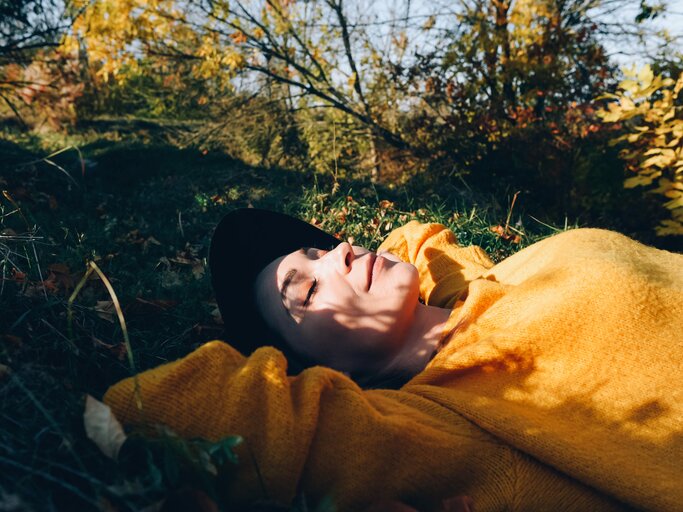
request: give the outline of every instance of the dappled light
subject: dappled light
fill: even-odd
[[[683,295],[683,11],[676,2],[615,0],[382,0],[13,0],[0,2],[0,509],[129,512],[143,510],[345,511],[369,508],[418,512],[529,510],[676,510],[681,507]],[[335,262],[314,258],[300,271],[286,298],[257,311],[242,278],[255,258],[225,266],[212,250],[217,225],[236,210],[281,212],[346,243],[321,248],[353,251]],[[271,221],[227,233],[221,243],[235,254],[255,254],[278,238],[298,238]],[[280,300],[277,278],[264,282]]]

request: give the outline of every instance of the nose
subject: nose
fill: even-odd
[[[351,271],[351,265],[355,258],[355,256],[351,244],[347,242],[342,242],[326,255],[326,259],[330,262],[339,273],[346,274]]]

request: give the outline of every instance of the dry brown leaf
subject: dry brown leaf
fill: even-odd
[[[94,309],[99,317],[114,324],[115,320],[116,310],[113,301],[109,300],[103,301],[97,301],[96,305]]]
[[[205,271],[205,268],[202,262],[197,260],[192,266],[192,273],[197,280],[201,279],[204,275]]]
[[[490,230],[495,233],[501,238],[512,243],[519,244],[521,241],[521,236],[517,234],[513,234],[506,231],[502,225],[498,225],[496,226],[490,226]]]

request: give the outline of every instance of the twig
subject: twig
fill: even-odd
[[[8,191],[3,189],[2,194],[15,208],[18,212],[22,219],[25,223],[27,227],[28,230],[30,230],[30,225],[28,221],[21,210],[19,206],[10,195]]]
[[[520,191],[519,191],[514,194],[510,208],[508,212],[508,214],[505,225],[504,232],[506,236],[508,233],[509,225],[513,209],[517,198],[520,193]]]

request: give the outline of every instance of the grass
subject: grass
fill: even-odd
[[[66,137],[41,138],[6,132],[0,144],[0,188],[7,192],[0,199],[0,270],[2,278],[0,301],[0,510],[141,510],[182,489],[154,460],[161,451],[184,468],[196,468],[194,455],[216,448],[175,442],[176,451],[146,443],[143,453],[152,454],[138,466],[110,461],[86,438],[82,422],[85,394],[100,398],[109,385],[133,373],[179,358],[210,339],[220,337],[222,330],[210,285],[206,259],[213,227],[228,210],[249,205],[283,211],[312,222],[342,238],[351,237],[355,244],[375,249],[391,229],[413,219],[442,222],[450,227],[463,245],[479,244],[497,261],[558,229],[504,210],[464,200],[463,195],[418,197],[410,190],[393,190],[362,181],[344,182],[308,172],[250,167],[223,154],[177,148],[145,126],[145,133],[86,132]],[[518,244],[499,236],[490,227],[507,223],[509,236],[522,235]],[[109,280],[112,289],[108,290],[95,267]],[[113,290],[121,305],[113,304]]]

